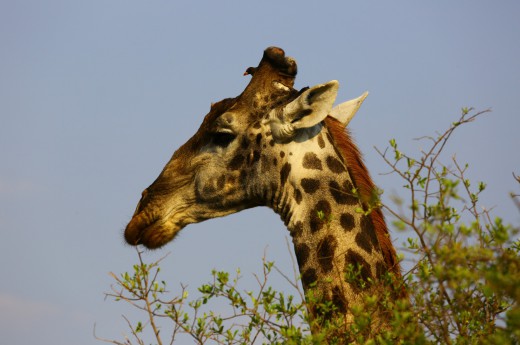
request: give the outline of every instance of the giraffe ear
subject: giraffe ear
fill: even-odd
[[[285,106],[282,111],[274,110],[270,116],[271,129],[274,137],[283,141],[290,140],[295,134],[298,129],[312,127],[324,120],[331,110],[337,94],[339,83],[335,80],[326,83],[317,85],[307,90],[294,100]]]
[[[359,109],[364,100],[368,95],[367,91],[357,98],[350,100],[340,104],[333,108],[329,115],[335,118],[340,121],[345,128],[347,126]]]

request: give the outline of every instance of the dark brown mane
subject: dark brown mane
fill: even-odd
[[[339,121],[329,116],[325,120],[325,124],[345,161],[354,184],[357,189],[364,208],[366,208],[373,201],[377,191],[375,186],[362,159],[362,154],[352,140],[349,132]],[[382,211],[379,207],[372,210],[370,214],[385,261],[389,269],[397,278],[401,277],[400,269],[397,258],[396,252],[392,244]]]

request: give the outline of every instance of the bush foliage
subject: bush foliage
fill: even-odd
[[[404,233],[407,239],[403,249],[404,287],[410,296],[409,300],[392,300],[389,293],[382,296],[367,296],[364,306],[353,306],[354,321],[349,325],[339,319],[322,323],[318,332],[311,332],[316,322],[309,316],[305,297],[296,279],[290,279],[264,258],[262,275],[256,276],[259,288],[255,291],[245,291],[240,288],[240,271],[233,275],[226,272],[213,271],[210,282],[199,287],[200,297],[191,300],[185,287],[181,286],[172,298],[165,281],[160,279],[160,261],[144,263],[142,253],[138,251],[138,262],[130,273],[112,274],[114,284],[108,296],[118,301],[123,301],[142,311],[143,321],[131,321],[125,318],[128,324],[128,335],[122,340],[98,339],[115,344],[172,344],[181,337],[189,337],[197,344],[311,344],[352,342],[362,344],[520,344],[520,244],[517,227],[505,224],[501,218],[492,216],[490,211],[480,206],[480,196],[487,189],[484,182],[473,183],[467,177],[468,166],[462,164],[453,156],[447,165],[441,161],[443,151],[453,133],[459,128],[487,112],[475,112],[471,109],[462,109],[461,117],[444,132],[434,137],[422,138],[429,146],[415,157],[401,151],[393,138],[384,152],[378,151],[390,168],[390,173],[398,176],[404,184],[405,196],[393,196],[389,205],[375,199],[374,206],[383,207],[394,229]],[[376,306],[386,308],[391,319],[391,328],[373,333],[371,316]],[[283,275],[295,292],[293,296],[276,290],[269,286],[268,280],[275,271]],[[392,276],[388,276],[377,282],[389,290],[397,288]],[[227,312],[212,311],[212,303],[217,300],[229,305]],[[344,278],[356,281],[356,266]],[[519,195],[512,194],[513,201],[520,211]],[[334,309],[334,305],[320,305],[321,310]],[[517,183],[520,179],[513,175]]]

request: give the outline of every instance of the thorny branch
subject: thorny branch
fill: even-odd
[[[146,327],[151,326],[157,344],[163,344],[161,337],[161,329],[157,323],[159,319],[170,319],[172,327],[170,343],[171,345],[179,334],[185,334],[189,336],[198,344],[204,344],[211,340],[219,344],[239,344],[238,340],[234,340],[235,335],[242,332],[244,339],[248,339],[248,343],[253,344],[269,334],[281,334],[281,329],[294,326],[295,321],[292,315],[297,312],[302,313],[305,307],[302,303],[293,304],[291,296],[283,297],[266,284],[272,269],[281,272],[273,263],[264,260],[262,275],[254,275],[258,285],[258,292],[240,292],[237,287],[237,283],[240,277],[238,270],[235,279],[229,279],[227,273],[213,271],[213,282],[198,289],[203,296],[188,303],[193,314],[189,315],[184,309],[186,303],[187,293],[182,285],[181,297],[165,300],[160,297],[167,291],[158,285],[159,263],[164,257],[151,264],[144,263],[140,251],[137,249],[139,264],[134,266],[134,275],[130,276],[126,273],[120,276],[110,273],[116,284],[106,296],[126,302],[138,309],[146,312],[147,322],[134,325],[124,316],[131,333],[137,344],[143,344],[142,333]],[[231,309],[229,314],[223,316],[205,312],[201,315],[202,311],[201,307],[211,300],[219,297],[229,301]],[[98,340],[119,345],[129,345],[134,343],[126,335],[124,342],[102,338],[95,336]],[[297,291],[302,300],[304,295],[296,282],[281,274]],[[223,326],[224,322],[229,330],[236,331],[223,333]],[[280,312],[275,308],[279,305],[281,310],[290,309],[286,312]],[[245,318],[250,320],[249,326],[243,322]]]
[[[480,214],[476,208],[477,198],[469,189],[469,185],[464,175],[465,169],[461,168],[453,156],[453,160],[458,171],[454,172],[438,162],[440,156],[453,133],[459,126],[473,121],[478,117],[491,111],[487,110],[470,115],[471,109],[464,109],[458,121],[454,122],[448,129],[436,138],[425,136],[417,139],[429,139],[432,143],[428,150],[422,151],[420,159],[415,159],[399,151],[394,140],[391,144],[395,155],[393,159],[387,156],[388,149],[382,152],[376,147],[377,151],[391,169],[391,173],[395,173],[406,182],[406,186],[410,194],[411,216],[406,216],[399,211],[395,211],[390,207],[383,204],[383,208],[402,223],[414,231],[420,243],[421,251],[431,267],[435,266],[435,259],[430,249],[438,245],[443,238],[439,236],[433,246],[428,245],[425,236],[428,227],[423,225],[430,224],[429,220],[431,211],[428,206],[431,198],[435,198],[439,203],[441,208],[445,209],[449,206],[444,204],[442,178],[447,173],[455,174],[457,179],[463,181],[465,191],[470,198],[469,210],[478,223]],[[447,344],[451,344],[449,325],[456,328],[458,333],[463,335],[465,331],[455,314],[451,319],[444,313],[440,313],[439,317],[441,327],[443,327],[443,336],[442,341]],[[452,310],[454,303],[443,280],[439,279],[437,285],[444,299]],[[432,190],[434,181],[439,183],[439,190]],[[407,168],[403,169],[400,164],[404,159],[407,163]],[[415,271],[418,266],[414,266],[409,273]],[[421,202],[415,199],[422,194]],[[443,170],[437,170],[436,166],[440,166]],[[450,219],[446,219],[447,223],[451,223]],[[436,337],[432,329],[432,335]]]

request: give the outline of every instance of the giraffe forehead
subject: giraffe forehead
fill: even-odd
[[[271,110],[278,108],[282,108],[295,98],[300,93],[296,90],[292,89],[291,91],[275,92],[269,94],[261,93],[256,94],[252,99],[242,99],[242,95],[237,98],[235,102],[222,112],[217,118],[218,121],[222,121],[226,119],[233,118],[242,122],[250,123],[268,117]]]

